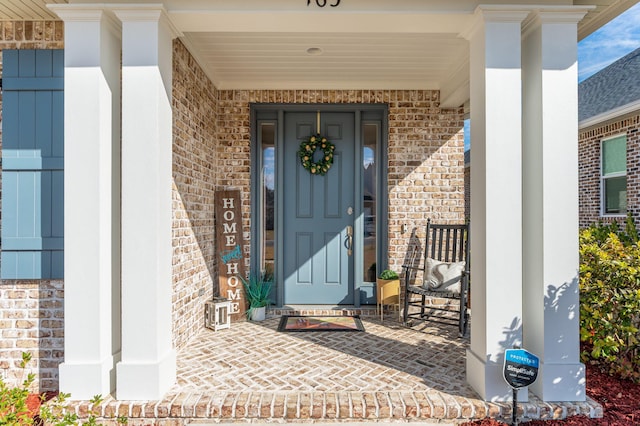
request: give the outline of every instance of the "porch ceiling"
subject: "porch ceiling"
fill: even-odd
[[[440,89],[443,106],[458,106],[468,98],[468,42],[459,35],[471,26],[474,11],[478,4],[526,4],[531,2],[522,0],[500,1],[459,0],[454,3],[449,0],[401,0],[387,1],[357,0],[343,1],[338,8],[307,6],[305,0],[215,0],[139,0],[132,3],[163,3],[182,39],[218,89]],[[553,7],[571,5],[595,5],[579,25],[579,38],[583,38],[639,1],[637,0],[581,0],[565,1],[539,0],[534,3]],[[57,19],[55,15],[45,4],[62,3],[130,3],[125,0],[110,1],[88,0],[1,0],[0,5],[0,20]],[[309,48],[319,48],[322,54],[307,53]]]
[[[221,89],[272,89],[287,88],[302,89],[306,88],[323,89],[410,89],[415,88],[440,89],[440,83],[459,67],[464,66],[464,60],[468,55],[468,44],[465,40],[449,34],[321,33],[309,32],[271,33],[233,33],[229,32],[211,33],[187,32],[185,36],[191,50],[195,50],[200,60],[208,68],[215,85]],[[306,53],[311,48],[321,48],[321,53],[317,55]]]

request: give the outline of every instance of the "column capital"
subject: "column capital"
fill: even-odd
[[[482,5],[477,7],[474,13],[474,18],[471,24],[466,31],[461,32],[459,35],[468,40],[475,36],[478,31],[487,23],[499,23],[520,24],[528,17],[531,11],[530,8],[520,7],[513,7],[505,8],[505,6],[498,5],[494,6],[490,5]]]
[[[79,21],[84,22],[100,21],[104,13],[104,6],[93,4],[89,5],[83,4],[84,5],[70,4],[48,4],[47,7],[55,13],[65,22]]]
[[[523,36],[525,36],[534,29],[545,24],[572,24],[577,25],[584,17],[588,12],[594,8],[593,6],[577,6],[575,7],[547,7],[536,10],[527,18],[523,24]]]
[[[165,25],[173,38],[179,37],[183,35],[177,28],[170,19],[164,7],[160,4],[121,4],[111,9],[115,15],[122,23],[129,22],[157,22]]]
[[[65,24],[72,23],[95,23],[102,22],[106,24],[106,28],[114,35],[120,38],[121,30],[120,22],[116,19],[112,13],[104,8],[104,5],[98,4],[50,4],[46,6],[59,16]]]

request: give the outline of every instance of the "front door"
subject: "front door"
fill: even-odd
[[[284,159],[284,221],[283,245],[284,287],[284,304],[354,304],[354,254],[348,247],[348,233],[354,229],[354,177],[356,169],[354,159],[356,146],[355,135],[355,114],[346,112],[334,113],[315,113],[290,112],[285,114]],[[336,146],[333,165],[324,176],[312,174],[303,167],[298,155],[300,143],[318,132]]]

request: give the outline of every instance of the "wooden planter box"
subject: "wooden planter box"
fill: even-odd
[[[384,307],[387,306],[394,306],[398,311],[398,317],[400,320],[400,280],[398,279],[389,280],[377,279],[376,284],[376,298],[377,302],[376,306],[377,312],[383,321]]]

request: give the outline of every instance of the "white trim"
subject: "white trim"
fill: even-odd
[[[553,9],[547,8],[534,10],[532,14],[523,22],[523,38],[528,36],[530,33],[543,24],[577,24],[584,18],[587,13],[595,8],[595,6],[584,6],[580,7],[574,7],[572,8],[560,7]]]
[[[121,22],[158,22],[161,24],[166,26],[172,39],[183,35],[181,31],[177,29],[173,22],[168,15],[162,4],[150,4],[146,5],[142,4],[115,4],[110,9],[117,17]]]
[[[640,112],[640,99],[635,101],[619,107],[612,109],[600,114],[591,117],[586,119],[579,122],[579,129],[582,130],[596,125],[602,123],[606,121],[617,119],[624,115],[626,115],[637,111]]]

